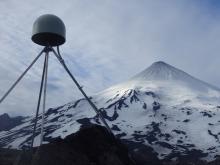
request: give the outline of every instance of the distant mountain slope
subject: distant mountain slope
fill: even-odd
[[[120,84],[111,87],[92,96],[92,100],[100,109],[103,115],[111,127],[115,135],[119,137],[128,144],[131,149],[138,152],[144,146],[150,146],[160,159],[177,159],[178,157],[196,155],[195,157],[199,159],[201,158],[210,161],[215,159],[220,153],[220,89],[197,79],[182,71],[163,62],[156,62],[139,74],[133,77],[129,80]],[[88,125],[91,123],[101,124],[96,115],[88,104],[84,98],[59,107],[49,109],[46,114],[45,135],[45,143],[56,137],[64,137],[77,131],[83,125]],[[33,126],[33,117],[23,120],[24,123],[7,131],[0,132],[0,146],[5,147],[20,148],[24,145],[28,145],[30,141],[31,133]],[[40,125],[38,125],[35,146],[39,145],[40,133]],[[39,122],[42,120],[40,115]]]
[[[1,115],[0,116],[0,131],[7,131],[16,126],[21,124],[23,119],[25,118],[20,116],[16,117],[11,117],[7,114],[6,113]]]

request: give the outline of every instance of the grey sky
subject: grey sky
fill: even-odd
[[[146,68],[152,63],[156,61],[162,60],[181,69],[198,78],[216,86],[220,87],[220,79],[218,73],[220,58],[219,52],[220,48],[220,30],[219,5],[217,2],[212,4],[205,0],[197,1],[186,0],[182,1],[164,0],[64,0],[0,0],[0,7],[0,83],[0,96],[4,93],[22,72],[36,55],[41,51],[41,47],[32,43],[30,39],[33,21],[39,16],[48,13],[54,14],[60,17],[66,25],[67,31],[67,43],[61,47],[61,51],[70,69],[83,86],[86,91],[91,94],[127,79]],[[7,112],[13,115],[27,115],[35,112],[43,61],[43,57],[34,67],[9,97],[0,106],[0,113]],[[51,56],[49,63],[49,85],[48,102],[47,107],[53,107],[73,100],[81,96],[62,68],[58,63],[55,58]]]

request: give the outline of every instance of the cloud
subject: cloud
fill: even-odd
[[[89,94],[95,93],[112,85],[126,80],[147,67],[152,63],[159,60],[163,60],[205,81],[218,86],[220,79],[217,74],[220,59],[219,52],[219,42],[220,26],[218,13],[219,5],[217,1],[213,4],[206,1],[166,1],[160,0],[156,1],[150,0],[146,1],[142,0],[138,1],[128,0],[105,0],[107,1],[96,0],[92,1],[88,0],[68,0],[62,1],[46,0],[40,0],[36,1],[32,0],[11,0],[3,1],[0,1],[0,71],[0,87],[0,94],[3,94],[23,71],[42,48],[30,41],[32,25],[35,19],[39,16],[46,13],[52,13],[62,18],[66,25],[67,29],[67,41],[61,48],[62,55],[70,69]],[[15,90],[0,106],[0,113],[7,112],[13,115],[24,115],[31,114],[35,111],[39,89],[40,79],[42,71],[43,58],[41,58]],[[57,61],[55,57],[51,55],[49,63],[49,86],[47,107],[52,107],[60,105],[75,99],[81,97],[75,86]]]

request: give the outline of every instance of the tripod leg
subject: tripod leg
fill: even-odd
[[[43,70],[41,81],[40,90],[39,94],[37,107],[35,119],[34,123],[34,127],[32,135],[31,148],[32,149],[33,149],[33,145],[35,136],[37,123],[39,111],[41,99],[42,92],[43,88],[45,73],[46,68],[46,64],[47,56],[45,55],[44,65]]]
[[[45,115],[44,117],[45,114],[46,102],[47,86],[48,69],[49,56],[49,52],[46,52],[46,64],[45,73],[44,82],[44,86],[43,101],[43,107],[42,118],[41,129],[41,133],[40,146],[41,146],[43,142],[44,132],[44,119]]]
[[[44,48],[33,61],[28,67],[21,75],[9,89],[3,96],[0,100],[0,105],[4,100],[14,88],[20,81],[28,71],[34,64],[39,58],[42,54],[44,52]]]
[[[61,64],[67,72],[78,88],[83,95],[86,99],[90,105],[94,110],[100,118],[103,123],[106,127],[109,132],[112,133],[111,129],[110,128],[102,115],[98,109],[95,105],[86,94],[83,90],[82,88],[72,74],[69,70],[61,56],[58,50],[58,55],[57,52],[52,48],[51,48],[53,52],[58,59]]]

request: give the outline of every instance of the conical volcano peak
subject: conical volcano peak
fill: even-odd
[[[194,88],[204,89],[211,88],[216,90],[220,90],[218,88],[213,86],[198,79],[181,70],[170,65],[162,61],[157,61],[159,62],[155,62],[149,67],[138,74],[131,79],[133,81],[150,81],[157,82],[157,81],[161,82],[165,82],[169,81],[170,82],[174,82],[178,85],[181,81],[184,85],[185,84]]]
[[[163,61],[158,61],[156,62],[155,62],[151,65],[158,66],[170,66],[170,65]]]
[[[135,76],[134,79],[152,80],[179,80],[193,78],[193,77],[183,71],[172,66],[162,61],[157,61],[159,62],[155,62],[149,67],[140,73]]]
[[[177,70],[181,71],[180,70],[162,61],[157,61],[159,62],[154,62],[151,66],[146,69],[147,70],[151,70],[153,72],[158,72],[156,73],[160,72],[164,72],[165,73],[164,71],[169,71],[167,72]]]

